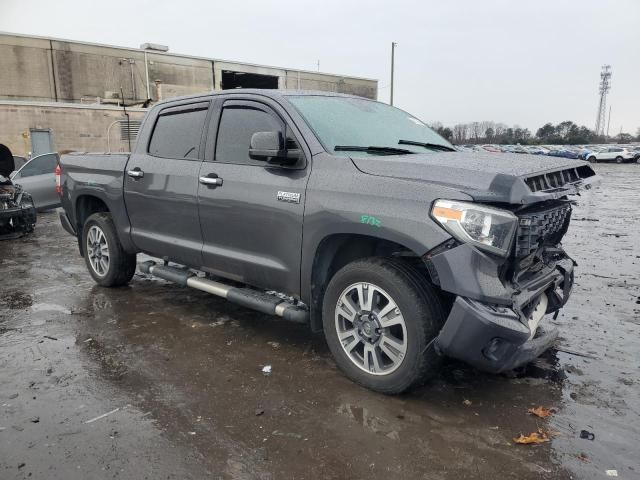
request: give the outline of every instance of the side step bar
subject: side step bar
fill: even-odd
[[[198,277],[191,270],[163,265],[158,265],[152,261],[146,261],[139,265],[140,271],[183,286],[191,287],[226,299],[233,303],[262,312],[262,313],[279,316],[286,320],[298,323],[309,323],[309,312],[278,297],[247,288],[234,287],[215,281]]]

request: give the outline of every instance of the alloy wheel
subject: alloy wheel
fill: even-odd
[[[86,254],[88,255],[92,269],[98,276],[102,277],[106,275],[109,269],[110,257],[108,245],[106,237],[101,228],[96,225],[92,225],[87,234],[87,245]]]
[[[351,285],[344,290],[338,300],[335,311],[335,327],[341,346],[348,357],[356,366],[370,374],[377,375],[388,375],[400,367],[406,355],[407,347],[407,330],[404,318],[398,306],[391,296],[383,289],[371,283],[360,282]]]

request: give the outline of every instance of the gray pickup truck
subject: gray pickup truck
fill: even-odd
[[[500,372],[525,364],[550,347],[558,333],[539,324],[544,315],[559,312],[571,293],[575,264],[560,246],[571,216],[571,197],[598,178],[587,162],[539,156],[459,152],[417,118],[397,108],[361,98],[323,92],[240,90],[176,99],[156,104],[147,114],[132,154],[74,154],[61,157],[62,226],[76,237],[90,273],[98,284],[108,287],[124,285],[133,278],[139,251],[159,259],[141,263],[141,271],[291,321],[308,323],[313,331],[322,331],[340,369],[357,383],[383,393],[397,393],[421,383],[437,370],[442,356],[457,358],[485,371]]]

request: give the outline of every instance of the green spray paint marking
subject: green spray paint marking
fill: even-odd
[[[381,227],[381,220],[373,216],[369,215],[361,215],[360,220],[361,224],[366,224],[377,227]]]

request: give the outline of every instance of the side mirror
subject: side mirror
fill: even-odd
[[[268,131],[264,132],[256,132],[251,136],[249,154],[252,159],[261,160],[268,160],[270,158],[284,156],[285,152],[284,147],[284,140],[281,132],[277,131]]]
[[[288,149],[281,131],[267,131],[265,132],[257,132],[252,135],[250,142],[249,155],[252,159],[265,161],[272,164],[289,165],[296,163],[299,157],[299,150]]]

